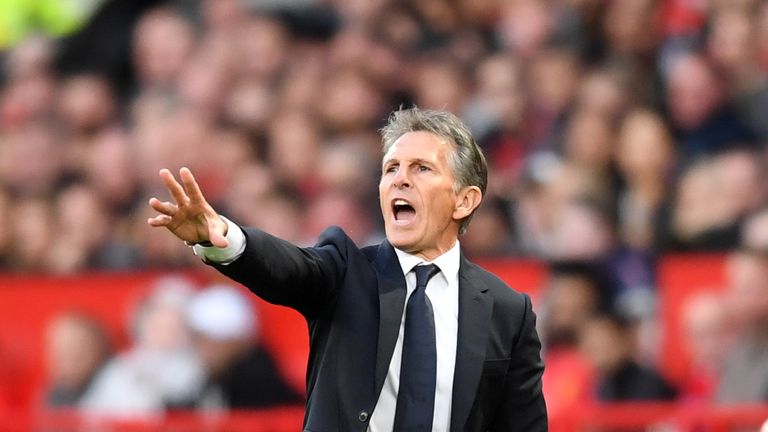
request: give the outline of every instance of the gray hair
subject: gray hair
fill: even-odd
[[[477,186],[484,196],[487,186],[487,165],[485,157],[465,124],[455,115],[446,111],[422,109],[415,107],[408,109],[400,109],[391,114],[386,125],[381,130],[383,151],[385,155],[397,140],[406,133],[420,131],[429,132],[452,143],[455,151],[449,155],[449,161],[455,178],[454,191],[457,192],[466,186]],[[472,217],[472,213],[461,221],[459,233],[464,235]]]

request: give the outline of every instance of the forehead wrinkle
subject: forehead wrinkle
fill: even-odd
[[[450,162],[451,153],[456,151],[456,146],[451,139],[449,140],[439,135],[425,131],[417,131],[408,133],[426,133],[437,139],[438,147],[437,155],[437,159],[445,159],[446,162]],[[386,152],[383,156],[383,165],[393,160],[400,160],[395,158],[386,158],[400,142],[405,135],[405,134],[397,139],[392,145],[388,147]],[[417,157],[407,160],[408,162],[419,161],[430,162],[430,160],[422,157]],[[440,149],[447,147],[447,151],[440,153]],[[431,161],[431,163],[435,163],[438,161]],[[441,153],[444,153],[441,158]]]

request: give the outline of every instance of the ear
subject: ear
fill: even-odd
[[[468,186],[461,189],[457,195],[454,210],[452,216],[454,220],[461,220],[471,215],[476,208],[480,205],[482,198],[482,193],[477,186]]]

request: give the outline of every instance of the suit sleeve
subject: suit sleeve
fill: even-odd
[[[348,240],[339,228],[331,228],[323,233],[315,247],[301,248],[260,230],[249,228],[241,228],[246,239],[244,252],[235,260],[227,264],[209,263],[222,273],[245,286],[250,290],[268,302],[294,308],[310,319],[322,312],[334,300],[337,283],[344,275]]]
[[[542,376],[544,369],[544,365],[540,355],[541,345],[536,329],[536,317],[532,309],[530,298],[525,294],[525,304],[521,330],[512,355],[512,361],[506,375],[503,399],[497,417],[490,430],[496,432],[510,432],[514,431],[529,432],[548,431],[548,424],[546,407],[542,391]]]

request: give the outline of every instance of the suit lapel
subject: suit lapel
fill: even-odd
[[[374,264],[378,271],[379,283],[379,330],[378,335],[375,380],[376,398],[380,394],[389,366],[399,332],[406,295],[406,282],[396,254],[392,246],[386,240],[378,248],[378,252]]]
[[[452,400],[451,431],[461,431],[466,422],[476,395],[485,359],[490,320],[493,302],[491,296],[486,293],[488,289],[479,276],[473,264],[469,263],[462,254],[459,275],[459,309],[457,347]]]

